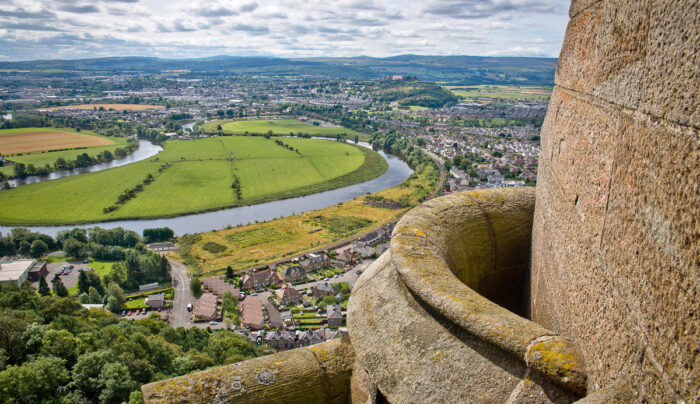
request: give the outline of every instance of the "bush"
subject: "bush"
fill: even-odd
[[[223,245],[213,242],[209,242],[205,243],[202,247],[204,250],[208,251],[213,254],[217,254],[223,252],[227,250],[227,247]]]

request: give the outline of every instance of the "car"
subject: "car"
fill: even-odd
[[[141,313],[142,314],[146,314],[147,310],[146,308],[142,308]]]
[[[337,278],[340,276],[338,275],[337,274],[333,276],[333,278]]]
[[[251,296],[258,296],[258,294],[256,293],[252,293]]]
[[[323,279],[323,281],[327,281],[330,279],[327,277]]]
[[[121,314],[121,316],[126,316],[126,310],[123,310]]]
[[[210,321],[209,325],[216,325],[219,323],[216,321],[212,321],[214,320]]]
[[[132,312],[130,311],[128,311],[126,315],[129,316],[131,316]]]
[[[90,260],[86,258],[83,262],[83,264],[86,264],[90,262]]]
[[[157,309],[158,312],[161,312],[161,308],[159,306]]]
[[[70,270],[72,270],[74,267],[74,265],[69,265],[68,268]]]
[[[190,303],[189,305],[188,303],[187,310],[188,311],[192,311],[193,307],[192,303]]]

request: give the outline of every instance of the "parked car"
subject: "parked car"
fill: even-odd
[[[192,303],[189,303],[187,307],[187,311],[190,311],[191,312],[193,308],[193,307]],[[160,307],[159,310],[160,312]]]
[[[251,296],[258,296],[258,294],[256,293],[252,293]]]
[[[156,311],[161,312],[161,308],[160,307],[156,309],[158,310]]]
[[[142,314],[146,314],[147,310],[146,308],[142,308],[141,313]]]
[[[216,321],[211,320],[209,324],[212,325],[216,325],[219,323]]]
[[[121,316],[126,316],[126,310],[123,310],[121,314]]]
[[[86,264],[90,262],[89,258],[86,258],[83,262],[83,264]]]
[[[129,316],[131,316],[132,312],[130,311],[128,311],[126,315]]]
[[[70,270],[72,270],[74,267],[74,265],[69,265],[68,268]]]

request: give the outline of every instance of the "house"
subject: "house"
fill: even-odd
[[[296,266],[292,266],[285,268],[282,272],[282,276],[286,282],[293,282],[301,280],[306,278],[306,271],[300,266],[294,265]]]
[[[333,296],[338,293],[337,289],[331,284],[327,282],[315,284],[312,290],[312,295],[317,298],[325,296]]]
[[[197,301],[194,308],[194,314],[196,319],[206,321],[210,321],[214,320],[218,318],[217,312],[218,298],[214,295],[210,293],[203,293],[201,297]]]
[[[307,272],[314,271],[328,266],[330,262],[328,256],[322,253],[310,253],[305,260],[301,261],[301,267]]]
[[[313,330],[307,330],[299,336],[297,344],[301,347],[305,347],[317,344],[324,341],[320,334]]]
[[[242,314],[241,321],[243,326],[255,330],[261,330],[264,326],[264,319],[263,306],[261,301],[258,297],[252,296],[247,296],[239,305]]]
[[[327,308],[327,325],[330,327],[339,327],[343,325],[342,305],[329,305]]]
[[[148,305],[153,309],[161,308],[164,307],[165,301],[165,299],[164,294],[160,293],[162,294],[157,294],[149,295],[147,299],[148,299]]]
[[[302,297],[296,289],[290,285],[283,285],[281,289],[277,290],[275,293],[278,299],[278,302],[284,305],[301,303]]]
[[[295,345],[296,341],[296,334],[286,331],[280,331],[278,330],[267,334],[264,339],[266,343],[270,346],[279,350],[293,349]]]
[[[147,245],[147,248],[152,251],[162,252],[165,251],[172,251],[176,249],[174,244],[170,242],[165,242],[163,243],[152,243]]]
[[[29,277],[29,272],[36,265],[36,260],[22,259],[18,260],[0,262],[0,283],[13,283],[20,287]]]
[[[206,277],[202,281],[204,288],[219,297],[223,297],[224,293],[231,292],[236,299],[239,300],[241,299],[241,295],[240,290],[235,287],[224,279],[223,276]]]
[[[340,264],[344,266],[349,265],[353,261],[353,257],[349,250],[347,249],[346,249],[341,252],[338,255],[336,259]]]
[[[284,281],[282,279],[275,269],[271,268],[266,269],[268,270],[257,272],[249,272],[244,275],[241,279],[242,284],[244,289],[251,290],[257,290],[265,286],[272,284],[280,284]]]
[[[43,274],[45,278],[48,273],[46,262],[42,261],[38,261],[34,263],[34,264],[30,270],[29,269],[28,279],[33,282],[38,282]]]

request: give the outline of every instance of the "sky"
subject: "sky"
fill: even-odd
[[[165,58],[193,58],[219,55],[297,57],[341,57],[356,56],[387,57],[401,54],[558,57],[568,18],[569,0],[429,0],[411,1],[389,0],[185,0],[1,0],[0,5],[0,61],[52,59],[73,59],[115,56],[149,56]]]

